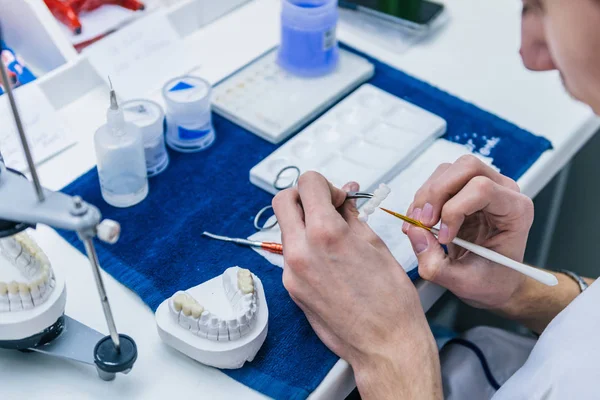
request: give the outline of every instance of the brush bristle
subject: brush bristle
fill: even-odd
[[[380,208],[380,209],[391,215],[392,215],[412,225],[420,227],[424,229],[430,230],[430,227],[428,227],[424,225],[419,221],[413,219],[406,216],[381,207]]]

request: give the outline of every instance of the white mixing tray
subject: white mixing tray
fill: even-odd
[[[272,143],[278,143],[284,140],[371,77],[374,73],[374,66],[364,58],[341,49],[338,67],[334,72],[324,76],[311,78],[303,78],[289,74],[277,65],[277,51],[276,48],[217,85],[214,90],[212,103],[214,111],[259,136]]]
[[[366,83],[250,170],[250,182],[273,194],[277,192],[273,185],[278,173],[286,166],[297,166],[302,173],[311,170],[320,172],[335,185],[339,187],[349,181],[358,181],[362,191],[372,191],[379,183],[389,181],[409,164],[431,144],[446,131],[446,120],[369,84]],[[294,178],[292,171],[287,171],[291,173],[281,177],[278,185],[286,186],[285,180]]]

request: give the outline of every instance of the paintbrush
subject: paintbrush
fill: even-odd
[[[539,282],[549,286],[554,286],[558,284],[557,278],[553,275],[547,272],[534,267],[523,264],[491,250],[456,237],[452,241],[452,243],[465,249],[479,256],[517,271]],[[437,237],[440,231],[436,228],[426,226],[418,221],[403,215],[384,208],[379,208],[383,211],[410,224],[429,231]]]

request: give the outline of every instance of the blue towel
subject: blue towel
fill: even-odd
[[[320,383],[338,359],[317,338],[302,313],[291,300],[281,283],[282,270],[272,265],[252,250],[204,238],[199,235],[204,230],[243,238],[253,233],[253,217],[258,210],[271,202],[272,196],[249,183],[249,170],[277,148],[222,117],[213,115],[218,139],[208,151],[191,154],[171,152],[171,164],[165,172],[150,179],[150,194],[142,203],[127,209],[113,208],[103,201],[99,188],[97,172],[94,168],[66,187],[62,192],[80,195],[87,201],[98,206],[104,217],[119,221],[122,225],[122,238],[116,245],[97,244],[101,266],[116,279],[136,292],[152,310],[179,289],[186,289],[220,274],[228,267],[236,265],[251,269],[263,282],[270,312],[268,337],[253,362],[238,370],[224,371],[228,375],[254,389],[276,399],[305,399]],[[494,158],[494,163],[505,174],[517,179],[551,145],[546,139],[536,136],[376,60],[370,59],[376,66],[376,72],[370,83],[444,117],[448,123],[447,139],[463,143],[472,142],[475,151],[482,150]],[[59,231],[62,236],[82,252],[82,246],[74,233]],[[495,137],[500,140],[493,146],[488,145]]]

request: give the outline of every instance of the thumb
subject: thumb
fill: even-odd
[[[358,218],[359,213],[356,204],[356,200],[352,199],[346,199],[341,207],[341,212],[345,219],[348,221],[350,217]],[[343,186],[341,190],[345,193],[350,192],[357,192],[359,189],[359,184],[355,182],[348,182]]]
[[[423,279],[434,282],[439,282],[449,266],[450,260],[441,245],[432,233],[424,229],[411,225],[407,232],[410,241],[418,260],[418,270],[419,274]]]

